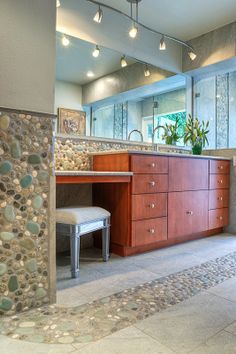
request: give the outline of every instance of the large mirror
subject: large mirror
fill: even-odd
[[[183,129],[186,121],[186,83],[184,77],[165,71],[132,58],[125,57],[124,54],[67,35],[57,32],[57,52],[55,98],[55,112],[60,108],[68,109],[73,115],[84,110],[86,117],[86,128],[81,130],[80,134],[104,138],[161,143],[166,143],[161,129],[157,130],[153,136],[153,131],[155,127],[167,124],[174,124],[178,119],[180,134]],[[57,131],[60,132],[60,124],[57,124]],[[177,145],[182,145],[181,138]]]

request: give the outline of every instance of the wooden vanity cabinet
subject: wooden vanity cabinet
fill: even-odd
[[[228,223],[229,181],[229,173],[230,165],[229,161],[204,158],[188,157],[151,155],[143,153],[111,153],[113,154],[96,155],[93,159],[93,169],[99,171],[129,171],[133,172],[131,183],[113,183],[94,185],[93,190],[94,203],[108,209],[111,213],[111,243],[112,251],[122,256],[138,253],[157,248],[164,247],[179,242],[218,233]]]

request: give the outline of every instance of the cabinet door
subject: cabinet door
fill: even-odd
[[[190,158],[186,158],[170,157],[169,160],[169,191],[186,191],[208,189],[208,159]]]
[[[169,193],[168,198],[168,239],[179,238],[188,235],[208,230],[208,191],[191,191],[189,192],[175,192]]]

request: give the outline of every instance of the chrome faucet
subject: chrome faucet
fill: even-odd
[[[141,142],[143,142],[143,135],[141,131],[137,129],[133,129],[128,135],[128,140],[130,140],[130,138],[133,132],[136,132],[140,134],[141,138]]]
[[[158,129],[163,128],[165,127],[163,126],[159,125],[155,127],[152,134],[152,147],[154,151],[154,139],[155,133]]]

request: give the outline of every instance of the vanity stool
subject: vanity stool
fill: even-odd
[[[72,278],[77,278],[79,275],[79,265],[80,243],[80,237],[88,233],[98,230],[102,229],[102,253],[103,261],[108,261],[109,257],[110,229],[110,213],[106,210],[102,208],[98,207],[91,206],[87,207],[80,206],[78,207],[74,207],[56,208],[56,231],[57,235],[70,236],[71,262],[71,274]]]

